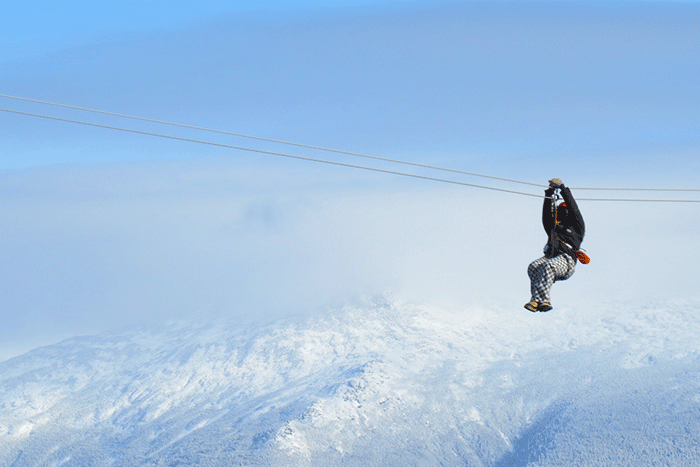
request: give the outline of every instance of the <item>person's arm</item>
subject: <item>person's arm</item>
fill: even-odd
[[[572,226],[580,235],[582,239],[585,232],[585,224],[582,215],[574,198],[569,188],[565,187],[563,183],[560,190],[563,198],[566,203],[572,218]]]
[[[554,227],[554,217],[552,211],[551,202],[551,198],[554,192],[554,188],[551,187],[545,190],[545,197],[543,203],[542,216],[542,220],[543,226],[548,236]]]

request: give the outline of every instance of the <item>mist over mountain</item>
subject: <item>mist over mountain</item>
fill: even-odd
[[[73,338],[0,363],[0,464],[9,466],[196,465],[388,465],[507,466],[693,465],[700,457],[697,440],[700,435],[700,343],[696,337],[700,328],[697,300],[647,305],[628,303],[601,305],[593,309],[561,307],[547,314],[497,307],[449,311],[387,297],[332,309],[310,317],[274,320],[265,324],[172,322],[166,325],[133,327],[98,335]]]

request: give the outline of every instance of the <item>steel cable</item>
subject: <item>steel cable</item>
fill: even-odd
[[[76,120],[9,109],[0,108],[0,111],[22,115],[95,127],[169,139],[245,151],[315,162],[358,169],[403,176],[426,180],[484,189],[541,198],[543,196],[530,193],[480,185],[445,179],[358,165],[301,156],[283,153],[207,141],[139,130]],[[630,202],[660,202],[683,203],[700,203],[700,200],[658,199],[646,199],[596,198],[577,198],[582,201],[607,201]],[[433,167],[409,163],[407,164],[427,168]],[[502,178],[485,176],[489,178],[508,181]],[[542,187],[542,185],[526,183],[528,184]],[[384,159],[379,160],[392,161]]]
[[[328,148],[250,135],[191,125],[112,112],[39,100],[11,95],[0,94],[0,97],[83,111],[167,125],[246,138],[275,143],[359,157],[406,165],[472,176],[487,178],[502,181],[545,188],[546,185],[470,172],[449,168],[405,161]],[[571,187],[577,190],[606,191],[647,191],[670,192],[700,192],[700,189],[668,188],[615,188],[593,187]]]
[[[448,168],[381,157],[346,151],[267,138],[203,127],[135,116],[63,104],[8,95],[0,94],[1,97],[60,107],[89,112],[167,125],[245,138],[317,150],[388,162],[393,163],[461,174],[532,186],[545,187],[545,185],[505,178],[469,172]]]

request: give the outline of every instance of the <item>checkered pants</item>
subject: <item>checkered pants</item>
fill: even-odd
[[[573,275],[575,269],[576,261],[569,254],[561,254],[553,258],[542,257],[532,262],[528,268],[528,272],[531,282],[531,290],[532,300],[538,303],[550,302],[550,291],[552,284],[556,281],[566,280]]]

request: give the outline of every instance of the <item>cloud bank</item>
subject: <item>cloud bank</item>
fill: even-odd
[[[0,354],[5,358],[58,339],[135,323],[187,318],[265,319],[316,310],[351,297],[390,293],[450,308],[498,303],[518,309],[530,296],[526,265],[540,255],[546,239],[540,223],[540,199],[418,181],[296,162],[263,164],[230,159],[206,158],[187,161],[51,167],[3,173],[0,200],[5,227],[0,234],[4,276],[0,287],[2,321]],[[553,299],[556,304],[697,295],[695,233],[699,224],[691,206],[581,202],[588,229],[584,245],[594,262],[578,269],[572,280],[555,285]]]

